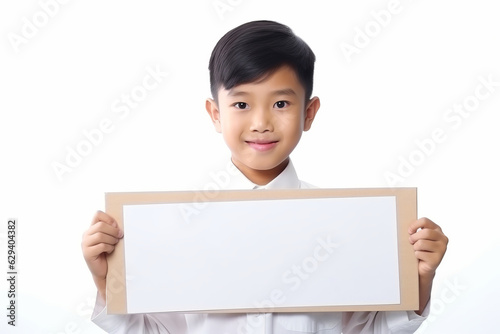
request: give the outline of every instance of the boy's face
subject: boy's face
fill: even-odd
[[[306,105],[304,89],[298,79],[294,70],[287,66],[283,66],[263,79],[250,83],[238,85],[229,90],[220,89],[218,95],[218,106],[212,99],[208,99],[206,105],[207,110],[211,117],[217,131],[221,133],[232,154],[232,161],[246,177],[256,184],[266,184],[279,174],[285,168],[288,163],[289,156],[300,140],[303,131],[309,130],[320,104],[317,97],[312,98]]]

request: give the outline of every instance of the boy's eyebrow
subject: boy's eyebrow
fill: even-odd
[[[291,88],[285,88],[287,89],[282,89],[276,90],[271,92],[272,95],[293,95],[297,96],[297,93]],[[239,96],[246,96],[250,95],[248,92],[236,90],[234,89],[230,89],[227,95],[230,96],[234,97]]]
[[[272,92],[272,95],[293,95],[297,96],[297,94],[294,90],[290,88],[286,88],[286,89],[277,90]]]
[[[229,96],[235,96],[233,97],[240,96],[245,96],[249,95],[249,93],[244,91],[240,91],[232,89],[230,89],[227,94]]]

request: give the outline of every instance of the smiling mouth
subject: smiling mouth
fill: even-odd
[[[275,147],[278,142],[279,141],[246,141],[246,142],[248,145],[256,150],[261,151],[266,151],[271,149]]]

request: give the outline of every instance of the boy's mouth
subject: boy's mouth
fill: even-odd
[[[263,152],[261,151],[266,151],[271,149],[275,147],[278,142],[276,139],[276,141],[264,140],[253,140],[251,141],[246,141],[247,144],[254,149]]]

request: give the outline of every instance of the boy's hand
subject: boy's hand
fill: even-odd
[[[112,253],[117,242],[123,237],[123,232],[119,229],[115,220],[107,214],[98,210],[92,220],[91,225],[87,231],[83,234],[82,243],[82,251],[86,262],[92,274],[99,293],[105,299],[106,276],[108,268],[107,263],[107,254]]]
[[[432,283],[437,268],[443,258],[447,248],[448,239],[444,234],[439,226],[427,218],[420,218],[411,224],[408,230],[410,235],[409,240],[413,246],[415,254],[418,260],[419,286],[419,294],[420,304],[417,314],[422,314],[430,298]]]
[[[418,267],[419,276],[433,277],[435,272],[443,257],[447,249],[448,239],[444,234],[439,226],[427,218],[421,218],[411,224],[408,231],[410,235],[409,241],[413,246],[417,259],[419,260]]]

